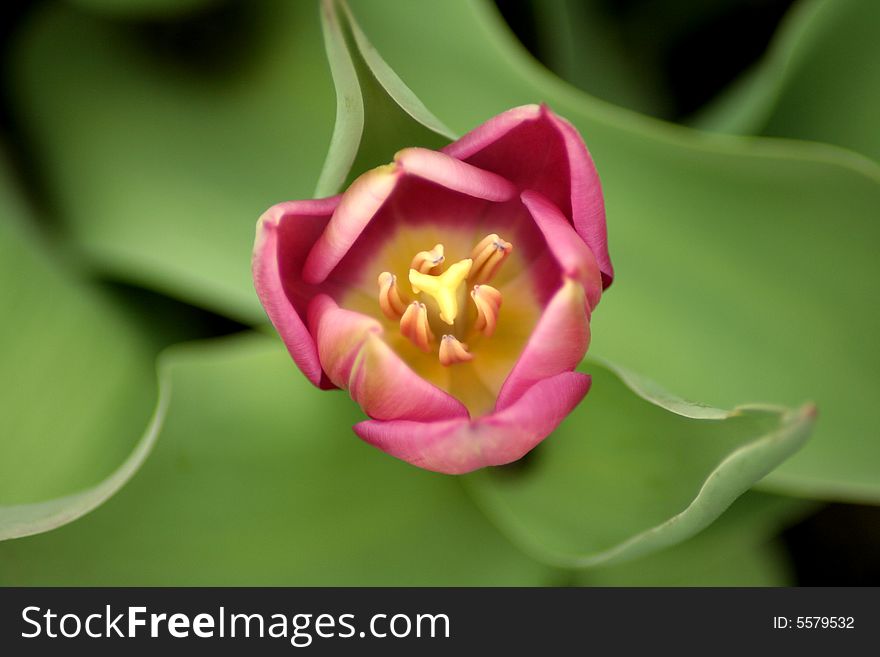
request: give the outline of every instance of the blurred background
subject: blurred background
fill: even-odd
[[[91,210],[113,200],[113,171],[90,168],[90,152],[106,150],[99,133],[67,135],[66,126],[78,126],[82,114],[103,106],[110,108],[99,120],[124,126],[127,116],[113,112],[115,98],[90,95],[90,88],[106,90],[109,79],[121,95],[151,103],[185,134],[189,131],[201,150],[211,149],[211,134],[223,135],[224,150],[238,143],[230,116],[248,124],[262,109],[202,102],[220,88],[264,84],[262,77],[247,75],[248,62],[264,47],[254,37],[266,28],[266,17],[246,3],[223,0],[71,0],[5,3],[0,24],[3,69],[0,90],[0,141],[9,158],[11,175],[34,211],[34,223],[63,259],[69,260],[118,304],[150,327],[155,349],[182,341],[233,334],[251,328],[250,317],[216,292],[209,275],[191,284],[211,302],[197,305],[189,294],[179,294],[145,263],[143,277],[121,274],[126,253],[106,257],[99,239],[83,248],[68,248],[69,235],[82,235],[81,226],[102,221]],[[515,36],[535,59],[567,82],[613,105],[684,126],[700,127],[716,116],[725,93],[757,70],[772,51],[786,25],[809,11],[811,3],[795,0],[496,0],[497,9]],[[783,547],[793,567],[793,582],[802,585],[880,585],[880,507],[856,504],[822,504],[781,533]],[[152,211],[161,216],[163,197],[186,193],[201,202],[200,190],[216,185],[259,185],[259,139],[273,140],[273,128],[265,127],[253,147],[243,145],[235,155],[242,167],[231,177],[210,168],[210,160],[230,155],[228,149],[209,156],[203,169],[194,161],[188,180],[162,179],[160,163],[143,160],[143,183],[160,200]],[[80,68],[64,62],[65,42],[61,39],[51,54],[54,29],[67,38],[77,30],[60,30],[63,21],[89,26],[82,38],[106,37],[108,50],[147,64],[137,75],[166,76],[172,92],[190,98],[202,114],[173,117],[174,105],[150,94],[156,79],[117,79],[100,58],[100,47],[88,52],[97,59]],[[823,134],[785,134],[778,123],[757,119],[758,113],[728,122],[731,132],[752,121],[756,133],[823,140]],[[311,154],[325,148],[328,134],[307,135],[298,147]],[[332,115],[328,76],[313,112]],[[52,88],[78,87],[80,99],[70,103]],[[132,141],[153,139],[143,122],[132,121],[131,131],[146,130]],[[299,56],[324,57],[319,44],[309,43]],[[867,157],[877,157],[870,143],[859,151]],[[207,229],[206,241],[228,239]],[[65,164],[58,165],[52,154],[64,151]],[[95,77],[70,79],[84,69]],[[189,158],[189,144],[183,144],[180,158]],[[844,134],[836,144],[853,148]],[[880,25],[865,26],[880,38]],[[108,238],[116,228],[101,225]],[[859,74],[877,76],[878,70],[870,69]],[[88,172],[77,178],[77,167]]]

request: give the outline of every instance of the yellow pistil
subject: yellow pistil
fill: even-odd
[[[453,264],[444,272],[436,276],[422,273],[414,269],[410,269],[409,278],[414,294],[423,292],[434,298],[438,306],[440,319],[449,325],[453,325],[458,313],[458,289],[466,279],[471,269],[472,259],[466,259]]]
[[[418,253],[413,259],[410,268],[418,271],[423,274],[437,274],[439,268],[445,260],[443,244],[438,243],[429,251],[423,251]]]
[[[406,303],[402,298],[397,283],[397,277],[388,272],[383,272],[378,276],[379,294],[379,302],[381,310],[385,316],[392,320],[399,320],[406,310]]]
[[[447,334],[442,336],[439,349],[439,358],[441,365],[447,367],[454,364],[472,360],[475,357],[467,351],[467,345],[462,343],[452,335]]]
[[[427,310],[425,304],[415,301],[408,305],[400,320],[400,327],[401,333],[420,349],[428,353],[432,350],[431,346],[434,340],[434,335],[431,330],[428,320]]]
[[[471,296],[475,304],[477,311],[477,317],[474,324],[474,329],[481,332],[487,337],[491,337],[495,330],[499,311],[502,301],[502,295],[498,290],[488,285],[475,285],[471,292]]]
[[[495,275],[512,250],[512,245],[493,233],[482,239],[472,250],[472,257],[460,260],[450,265],[445,260],[445,245],[437,242],[432,249],[418,252],[410,262],[408,277],[414,297],[400,288],[398,277],[390,271],[382,271],[377,278],[379,290],[378,299],[382,314],[398,326],[400,335],[422,352],[438,354],[439,364],[446,367],[471,361],[480,357],[471,353],[467,343],[480,350],[484,340],[493,336],[498,328],[502,294],[497,288],[485,283]],[[474,305],[473,309],[466,307],[468,289]],[[493,367],[494,357],[487,360],[487,367]],[[431,367],[426,363],[419,363],[417,367]],[[506,331],[504,339],[509,340],[510,331]]]
[[[503,262],[511,252],[513,247],[511,243],[505,241],[496,234],[491,234],[482,239],[473,250],[471,256],[473,264],[470,274],[470,282],[477,285],[489,282],[497,272]]]

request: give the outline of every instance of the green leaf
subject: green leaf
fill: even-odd
[[[357,439],[349,428],[361,415],[346,394],[317,391],[296,371],[280,342],[254,334],[175,349],[167,358],[173,389],[168,415],[154,453],[128,486],[93,514],[54,532],[0,544],[0,585],[533,585],[550,583],[556,574],[522,555],[500,535],[472,505],[456,478],[423,471],[391,458]]]
[[[315,197],[326,197],[337,193],[351,171],[362,138],[364,122],[364,104],[358,77],[336,9],[336,0],[321,0],[321,21],[325,47],[336,92],[336,120],[327,155],[315,191]]]
[[[12,56],[19,118],[65,223],[83,251],[108,272],[247,321],[262,321],[266,318],[253,291],[249,263],[257,217],[276,201],[311,197],[333,126],[333,89],[323,53],[317,3],[279,1],[241,5],[236,22],[221,24],[216,38],[224,42],[224,64],[208,70],[149,47],[149,42],[133,38],[128,26],[55,3],[41,7],[23,31]]]
[[[877,128],[877,117],[880,113],[880,82],[876,73],[880,66],[880,40],[877,35],[880,24],[880,3],[869,0],[826,0],[821,11],[821,30],[813,37],[814,42],[804,54],[802,64],[792,70],[762,133],[769,136],[788,137],[820,141],[848,148],[880,162],[880,132]]]
[[[574,583],[578,585],[602,586],[792,586],[792,570],[786,551],[774,540],[782,529],[805,517],[817,505],[799,500],[749,491],[741,497],[710,527],[693,538],[673,547],[627,563],[581,570],[577,573]]]
[[[366,35],[360,27],[345,0],[340,0],[360,55],[363,59],[373,77],[398,107],[419,124],[427,128],[433,132],[454,141],[458,136],[435,116],[430,111],[397,74],[384,60],[379,53],[369,41]]]
[[[750,133],[821,141],[851,149],[880,162],[880,133],[876,126],[876,118],[880,112],[880,85],[876,72],[880,66],[880,41],[877,37],[880,20],[880,4],[871,0],[802,0],[794,8],[779,31],[766,55],[759,64],[695,118],[693,124],[699,128],[735,133]]]
[[[523,467],[485,469],[466,478],[478,504],[525,551],[554,566],[577,568],[630,559],[685,540],[708,526],[738,497],[803,445],[811,429],[814,410],[810,405],[795,411],[758,406],[742,406],[727,412],[689,404],[666,393],[655,395],[655,385],[642,385],[641,379],[605,364],[588,360],[581,369],[593,375],[593,385],[587,398],[533,454]]]
[[[708,552],[698,545],[686,543],[687,548],[676,548],[636,562],[596,572],[591,571],[592,577],[584,575],[575,579],[575,585],[631,587],[649,586],[658,587],[783,587],[795,585],[788,555],[780,541],[769,540],[764,543],[734,550],[720,550],[716,552]]]
[[[325,47],[333,76],[337,99],[336,124],[315,194],[317,198],[332,195],[367,169],[389,161],[396,150],[413,145],[439,147],[447,143],[436,136],[456,139],[455,135],[436,118],[430,112],[386,63],[371,45],[343,0],[321,0],[321,16]],[[337,13],[337,3],[341,6],[347,23],[343,26]],[[356,50],[352,46],[346,36],[347,31],[352,34]],[[364,132],[365,121],[369,128]]]
[[[127,458],[113,471],[96,485],[67,495],[36,502],[0,505],[0,541],[34,535],[52,530],[74,521],[93,511],[113,496],[129,481],[145,462],[155,444],[167,405],[169,393],[167,384],[160,382],[160,396],[155,412],[141,438]],[[69,468],[62,471],[61,476],[69,476],[76,470]]]
[[[147,456],[162,415],[162,402],[149,419],[156,400],[152,341],[146,338],[108,300],[66,268],[58,266],[24,217],[30,218],[10,180],[4,161],[0,169],[0,276],[5,282],[0,291],[0,361],[4,365],[0,384],[0,540],[45,531],[74,520],[102,503],[124,484]]]
[[[599,98],[624,107],[655,116],[664,116],[670,112],[670,101],[660,84],[660,58],[650,48],[633,48],[633,34],[623,34],[619,26],[610,16],[609,6],[601,0],[532,0],[526,4],[534,14],[533,24],[537,46],[542,62],[563,79]],[[668,17],[680,13],[659,8],[651,18],[652,34],[657,34],[657,18]],[[687,13],[692,17],[696,8],[688,6]],[[636,41],[640,47],[647,41],[643,38]],[[702,7],[715,5],[700,3]],[[645,36],[639,32],[635,36]]]

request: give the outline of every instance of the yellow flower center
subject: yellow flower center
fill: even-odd
[[[414,372],[461,401],[474,418],[492,411],[500,389],[532,333],[543,309],[530,263],[522,250],[516,250],[499,236],[503,228],[486,224],[479,233],[464,222],[459,226],[426,224],[401,224],[384,237],[382,244],[356,278],[349,278],[344,284],[346,291],[338,300],[342,307],[376,318],[383,327],[383,339]]]
[[[384,270],[378,277],[378,301],[383,314],[391,320],[398,320],[400,333],[424,353],[437,350],[439,362],[445,367],[470,361],[474,358],[464,340],[477,333],[490,337],[496,329],[502,298],[501,292],[487,284],[498,272],[502,263],[512,251],[512,245],[495,234],[487,236],[474,247],[469,257],[445,267],[445,247],[438,243],[430,250],[417,253],[411,263],[408,275],[415,301],[405,300],[406,294],[400,290],[396,276]],[[471,306],[466,308],[468,286],[470,290]],[[442,335],[438,341],[434,330]]]
[[[445,271],[437,275],[425,274],[411,268],[409,272],[409,278],[414,295],[424,292],[432,297],[438,305],[440,319],[449,325],[453,325],[458,312],[458,291],[466,280],[471,269],[472,259],[465,259],[454,264]]]

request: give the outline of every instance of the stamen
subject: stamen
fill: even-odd
[[[429,325],[427,311],[425,304],[415,301],[407,307],[400,320],[400,327],[401,333],[420,349],[426,352],[430,352],[434,337]]]
[[[471,259],[464,259],[450,266],[445,272],[436,276],[422,273],[414,269],[410,269],[409,278],[414,293],[424,292],[434,298],[438,304],[440,319],[450,325],[453,324],[458,313],[458,289],[465,280],[470,272],[472,263]]]
[[[473,327],[488,337],[494,333],[496,326],[499,311],[502,301],[502,295],[498,290],[488,285],[476,285],[471,292],[471,296],[477,308],[477,317]]]
[[[419,252],[413,259],[410,267],[423,274],[434,273],[438,273],[436,270],[445,260],[443,244],[437,243],[432,250]]]
[[[497,272],[503,262],[513,249],[512,244],[503,240],[496,234],[491,234],[482,239],[472,251],[473,266],[470,273],[470,281],[477,285],[489,282]]]
[[[467,345],[460,342],[452,335],[447,334],[442,336],[440,343],[439,354],[440,364],[447,367],[451,365],[472,360],[474,356],[467,351]]]
[[[388,272],[383,272],[378,276],[379,294],[379,303],[383,313],[391,320],[399,320],[406,310],[406,304],[401,297],[399,289],[397,285],[397,277]]]

